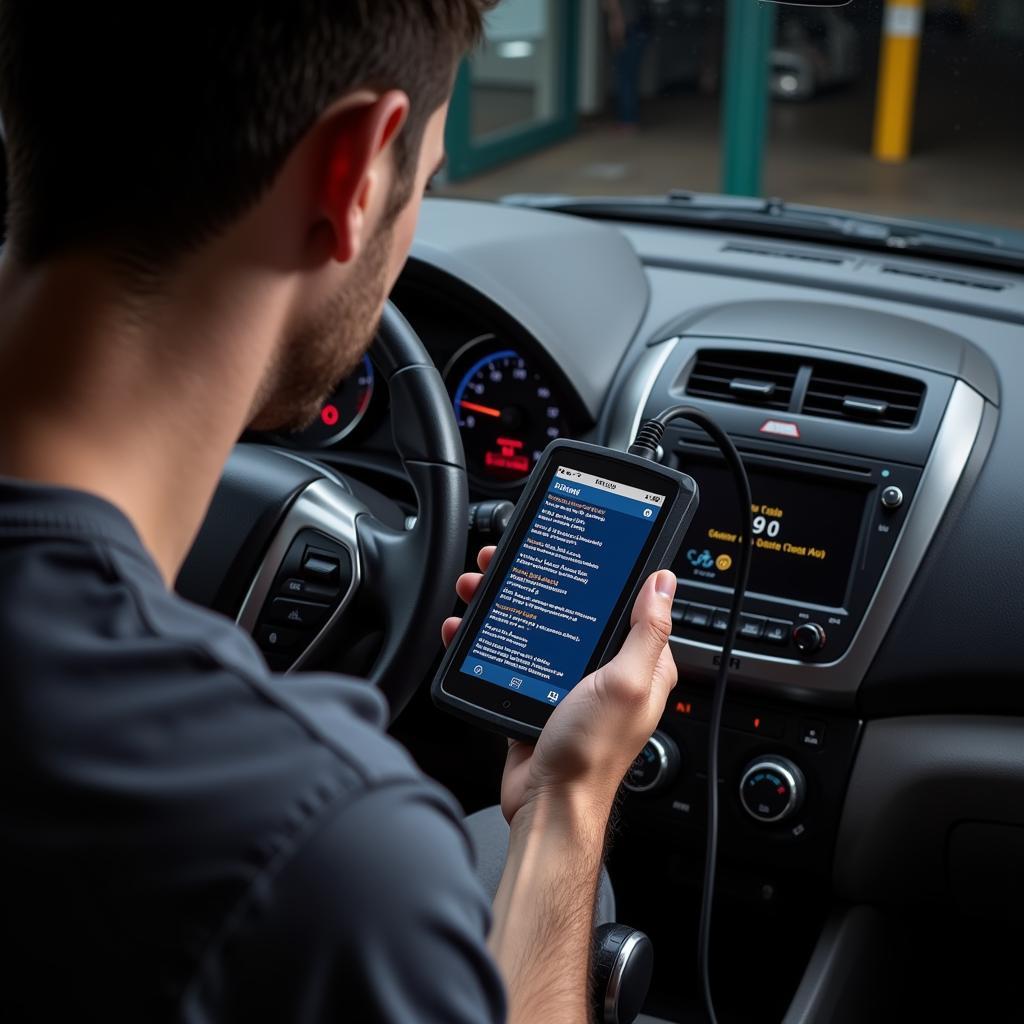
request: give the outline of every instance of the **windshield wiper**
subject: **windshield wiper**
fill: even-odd
[[[683,191],[674,191],[663,197],[577,197],[562,195],[524,194],[503,197],[503,203],[606,219],[654,223],[673,223],[727,230],[735,230],[822,242],[837,242],[862,248],[976,263],[1001,268],[1024,269],[1024,246],[1017,246],[996,234],[917,221],[893,219],[834,209],[788,203],[776,198],[765,199]]]

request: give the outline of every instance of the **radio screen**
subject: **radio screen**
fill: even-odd
[[[843,605],[858,540],[867,492],[855,486],[831,481],[816,482],[754,469],[749,472],[753,502],[751,519],[754,547],[748,590],[805,603],[834,607]],[[727,586],[734,584],[740,538],[740,525],[736,509],[736,488],[730,473],[723,465],[699,463],[686,467],[700,487],[701,502],[674,569],[680,578]]]

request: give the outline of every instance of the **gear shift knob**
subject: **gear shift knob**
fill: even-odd
[[[595,950],[594,1019],[601,1024],[632,1024],[642,1008],[648,992],[653,970],[653,947],[647,935],[626,925],[611,923],[599,926],[595,933]]]

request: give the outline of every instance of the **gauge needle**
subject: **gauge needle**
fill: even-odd
[[[489,407],[466,401],[461,401],[460,406],[468,410],[496,418],[500,418],[502,414],[500,410],[495,408]]]

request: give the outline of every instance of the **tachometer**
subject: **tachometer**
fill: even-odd
[[[291,446],[301,447],[325,448],[332,446],[351,434],[364,418],[372,400],[375,383],[373,365],[365,355],[358,367],[323,404],[315,421],[304,430],[291,435],[286,439]]]
[[[448,368],[448,376],[456,417],[461,431],[470,472],[478,478],[495,483],[510,484],[522,481],[530,472],[549,441],[563,434],[565,427],[561,405],[548,379],[515,350],[495,347],[487,351],[492,336],[470,344],[457,355]]]

